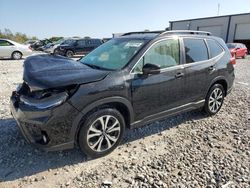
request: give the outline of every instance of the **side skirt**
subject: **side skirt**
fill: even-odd
[[[136,128],[141,127],[146,124],[152,123],[152,122],[166,118],[172,116],[177,115],[177,114],[185,112],[196,109],[203,107],[205,103],[205,100],[201,100],[201,101],[190,103],[177,107],[165,111],[159,112],[159,113],[148,116],[141,120],[134,122],[130,125],[130,128]]]

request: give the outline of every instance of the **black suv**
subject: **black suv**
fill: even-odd
[[[108,154],[118,146],[126,128],[134,128],[171,115],[194,109],[203,108],[208,115],[214,115],[220,110],[225,96],[231,91],[234,79],[234,62],[227,47],[222,39],[212,36],[208,33],[195,31],[171,31],[159,33],[155,32],[137,33],[128,33],[107,42],[78,61],[73,60],[60,56],[40,55],[27,58],[24,64],[24,83],[11,95],[11,111],[27,141],[40,146],[47,150],[58,150],[72,148],[77,144],[88,155],[92,157],[99,157]]]
[[[74,39],[67,41],[67,43],[63,43],[56,48],[55,50],[57,53],[57,54],[71,58],[72,57],[75,55],[85,55],[87,54],[99,46],[103,43],[101,39]]]

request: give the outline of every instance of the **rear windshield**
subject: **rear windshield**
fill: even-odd
[[[142,47],[145,43],[145,40],[138,39],[122,38],[116,38],[118,39],[113,39],[105,43],[81,59],[80,62],[89,66],[98,68],[102,69],[115,70],[122,69],[131,59]]]

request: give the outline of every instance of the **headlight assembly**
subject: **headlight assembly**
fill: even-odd
[[[40,110],[52,108],[60,105],[66,101],[69,96],[67,92],[62,92],[60,93],[52,94],[48,97],[47,97],[40,99],[36,99],[29,97],[25,96],[21,96],[20,98],[20,102],[21,102],[26,105],[27,105],[36,109],[42,109]]]

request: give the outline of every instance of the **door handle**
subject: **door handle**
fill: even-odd
[[[175,75],[175,78],[179,79],[177,78],[181,78],[185,75],[183,74],[185,73],[179,72]]]

